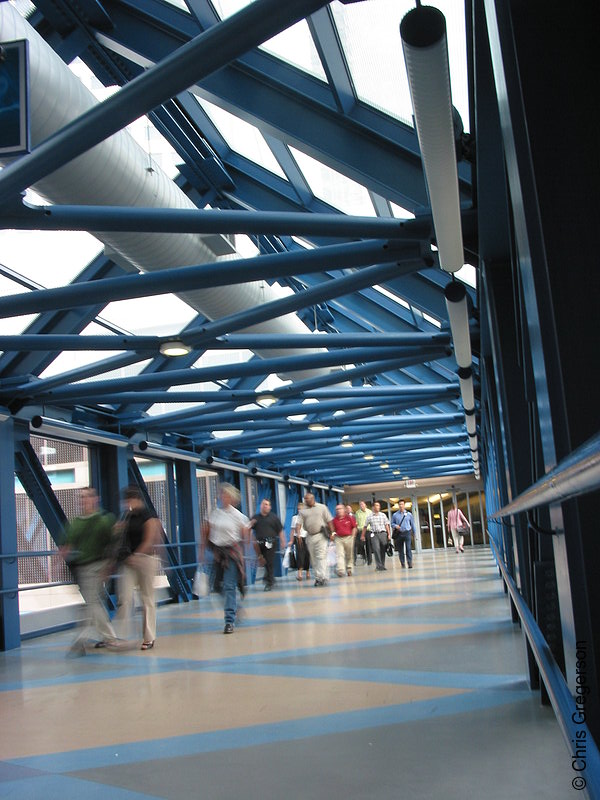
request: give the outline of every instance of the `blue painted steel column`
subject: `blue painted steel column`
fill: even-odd
[[[196,562],[197,558],[196,542],[200,531],[200,522],[198,487],[196,475],[196,464],[188,461],[175,461],[175,469],[179,551],[179,559],[181,564],[186,565]],[[183,566],[183,570],[189,579],[193,578],[195,567]]]
[[[20,631],[18,593],[17,533],[15,493],[14,450],[14,430],[12,418],[0,412],[0,616],[0,650],[9,650],[20,646]],[[4,558],[13,554],[15,558]]]

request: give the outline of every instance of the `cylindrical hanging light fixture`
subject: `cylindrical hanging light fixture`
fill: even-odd
[[[463,284],[453,279],[446,287],[444,291],[454,349],[454,354],[458,367],[465,369],[471,368],[472,360],[472,355],[470,339],[469,319],[466,289]]]
[[[407,13],[401,21],[400,30],[416,127],[429,194],[440,266],[448,272],[455,272],[463,267],[464,261],[459,192],[453,121],[445,16],[436,8],[420,5]]]

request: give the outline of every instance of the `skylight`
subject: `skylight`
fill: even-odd
[[[326,76],[306,20],[300,21],[264,43],[259,48],[296,67],[322,80],[326,80]],[[253,0],[212,0],[212,4],[217,12],[221,19],[225,19],[247,6]]]
[[[345,176],[314,158],[290,146],[290,151],[302,172],[314,195],[347,214],[363,216],[375,216],[375,210],[368,191],[364,186]]]
[[[229,147],[234,151],[254,162],[282,178],[286,177],[274,155],[260,131],[254,126],[231,113],[200,97],[195,95],[198,102],[215,126]]]
[[[376,3],[331,4],[331,8],[358,98],[380,110],[412,126],[412,107],[399,31],[399,25],[404,15],[415,6],[414,0],[380,0]],[[465,130],[469,130],[468,96],[464,5],[454,0],[432,0],[429,4],[440,9],[446,18],[452,95],[453,103],[461,115]]]

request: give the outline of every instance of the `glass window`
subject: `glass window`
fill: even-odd
[[[283,31],[260,46],[261,49],[300,69],[325,81],[326,77],[306,20],[301,20],[288,29]],[[213,5],[222,20],[227,18],[248,5],[252,0],[212,0]]]
[[[378,3],[330,4],[358,98],[380,110],[412,126],[412,106],[399,30],[400,23],[404,15],[414,7],[414,0],[378,0]],[[454,105],[460,113],[465,130],[469,130],[468,94],[464,5],[453,0],[434,0],[430,4],[440,9],[446,18],[452,99]]]
[[[375,210],[368,191],[366,187],[345,176],[314,158],[290,146],[290,150],[314,195],[342,211],[348,214],[363,216],[375,216]]]
[[[216,127],[229,147],[236,152],[282,178],[286,178],[285,174],[263,136],[257,127],[235,115],[196,95],[196,99]]]

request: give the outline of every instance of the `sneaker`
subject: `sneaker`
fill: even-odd
[[[265,584],[264,589],[265,592],[271,591],[272,590],[272,586],[269,584]]]
[[[232,623],[226,623],[224,627],[223,633],[226,634],[232,634],[234,631],[234,627]]]

